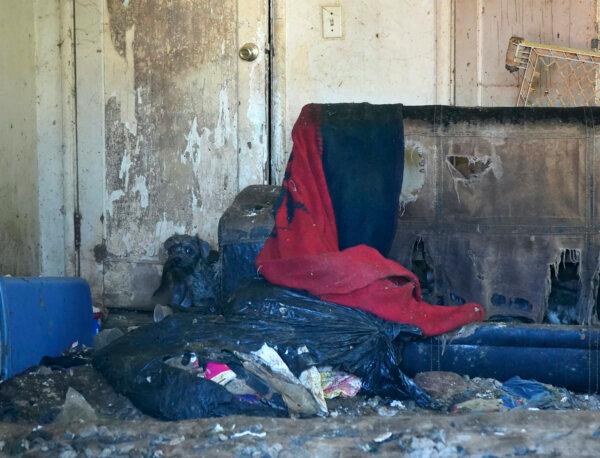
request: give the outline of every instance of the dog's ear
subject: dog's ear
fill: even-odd
[[[164,249],[168,252],[173,246],[179,244],[180,242],[180,236],[177,234],[173,234],[175,235],[170,236],[163,244]]]
[[[207,259],[210,253],[211,249],[211,247],[209,243],[203,240],[198,237],[198,239],[200,251],[201,258],[205,260]]]

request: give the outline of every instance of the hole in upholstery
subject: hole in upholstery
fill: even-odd
[[[551,283],[551,289],[548,299],[544,322],[554,324],[579,324],[577,306],[579,298],[581,286],[581,281],[579,272],[580,262],[580,251],[567,249],[561,253],[560,260],[557,264],[553,264],[549,266],[549,270]]]
[[[593,286],[594,296],[595,294],[594,303],[594,314],[597,323],[600,323],[600,272],[597,272],[594,277]]]
[[[491,159],[487,158],[480,158],[473,156],[448,156],[447,160],[454,170],[461,174],[463,178],[468,179],[480,176],[482,174],[488,170],[491,166]]]
[[[436,301],[434,298],[435,286],[434,273],[433,269],[429,264],[427,260],[428,257],[423,240],[419,239],[413,244],[411,259],[411,270],[418,278],[421,285],[424,300],[431,303]],[[437,300],[439,303],[439,298]]]

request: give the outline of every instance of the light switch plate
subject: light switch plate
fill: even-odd
[[[322,9],[323,31],[323,38],[342,38],[343,34],[342,21],[342,7],[338,6],[323,6]]]

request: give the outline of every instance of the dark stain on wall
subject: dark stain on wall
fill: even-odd
[[[233,0],[178,0],[130,1],[127,7],[119,0],[107,0],[108,32],[116,53],[106,53],[106,59],[120,59],[119,66],[107,61],[105,121],[106,155],[106,194],[110,201],[106,217],[106,256],[101,256],[98,262],[104,262],[110,278],[137,278],[135,288],[153,290],[158,269],[148,269],[147,262],[157,264],[161,241],[176,230],[189,233],[199,232],[206,239],[208,233],[216,233],[216,213],[224,210],[235,194],[236,189],[226,189],[229,176],[237,176],[237,146],[228,136],[234,132],[224,132],[218,124],[235,126],[236,107],[237,33],[237,2]],[[112,284],[106,279],[107,287],[117,290],[106,301],[111,305],[119,305],[131,285]],[[127,75],[110,73],[111,69],[127,67]],[[133,84],[124,91],[122,87],[130,76],[133,72]],[[224,146],[217,139],[217,130],[225,137]],[[137,306],[149,299],[136,297]],[[193,214],[207,214],[200,222]],[[189,155],[183,154],[189,143],[192,149]],[[202,137],[203,151],[195,136]],[[123,275],[116,275],[119,269],[123,269]]]

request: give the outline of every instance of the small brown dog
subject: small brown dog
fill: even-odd
[[[216,306],[219,288],[218,275],[218,253],[212,249],[208,243],[197,236],[181,235],[177,234],[168,238],[163,245],[168,254],[168,258],[163,267],[160,287],[152,294],[158,303],[178,308],[200,307],[207,313],[216,313]]]

